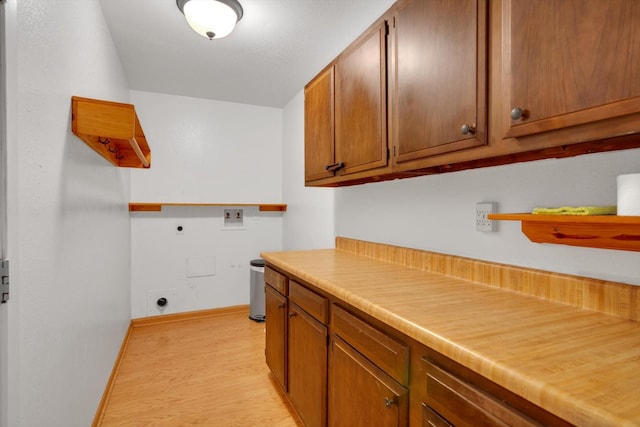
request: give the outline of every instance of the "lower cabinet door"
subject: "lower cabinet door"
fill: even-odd
[[[367,427],[371,426],[384,427],[408,426],[408,391],[340,338],[334,335],[332,337],[329,355],[328,426],[333,427]]]
[[[327,327],[312,317],[294,303],[290,303],[288,325],[289,340],[288,345],[288,372],[289,398],[294,408],[306,427],[326,427],[327,364]]]
[[[265,350],[266,362],[276,380],[286,392],[287,387],[286,374],[286,352],[287,298],[268,285],[265,288],[265,309],[266,325]]]

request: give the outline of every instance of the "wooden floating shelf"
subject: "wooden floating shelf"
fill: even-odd
[[[506,213],[504,214],[491,214],[487,217],[491,220],[504,220],[521,221],[522,232],[533,242],[540,243],[548,243],[587,247],[633,251],[640,251],[640,216],[621,216],[611,215],[595,216],[547,215]]]
[[[150,168],[151,152],[133,105],[72,96],[72,132],[98,153],[115,166],[137,168]]]
[[[235,203],[129,203],[129,212],[157,212],[161,211],[163,206],[201,207],[222,206],[259,206],[259,211],[266,212],[286,212],[287,204],[279,204]]]

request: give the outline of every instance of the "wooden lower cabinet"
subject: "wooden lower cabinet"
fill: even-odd
[[[320,427],[326,425],[327,362],[327,327],[307,313],[294,303],[291,303],[289,308],[288,331],[289,335],[288,360],[289,398],[293,406],[306,427]]]
[[[265,289],[265,316],[267,320],[265,324],[265,352],[266,362],[276,380],[285,391],[287,390],[286,363],[287,311],[287,298],[270,286],[266,284]]]
[[[408,426],[408,390],[399,384],[354,349],[339,337],[333,336],[331,341],[329,357],[328,425],[332,427],[365,427],[374,426],[385,427]]]
[[[384,427],[545,426],[566,426],[570,424],[482,376],[388,326],[383,322],[352,307],[340,300],[309,285],[301,283],[272,269],[266,275],[266,361],[274,376],[285,392],[289,401],[305,427]],[[272,284],[277,286],[285,293],[278,292]]]

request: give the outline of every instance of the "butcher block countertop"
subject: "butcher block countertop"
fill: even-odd
[[[640,324],[637,320],[640,298],[634,286],[526,269],[415,250],[353,240],[337,237],[335,249],[262,253],[262,257],[271,265],[317,287],[554,414],[578,426],[623,426],[640,425]]]

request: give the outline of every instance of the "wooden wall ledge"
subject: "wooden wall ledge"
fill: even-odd
[[[157,212],[161,211],[163,206],[181,207],[200,207],[223,206],[233,206],[231,207],[240,206],[240,207],[247,206],[258,206],[260,212],[286,212],[287,204],[270,204],[248,203],[141,203],[133,202],[129,204],[129,212]]]
[[[618,216],[614,215],[592,216],[513,214],[489,214],[489,220],[506,220],[521,221],[522,232],[533,242],[540,243],[548,243],[587,247],[633,251],[640,251],[640,217],[634,216]]]

